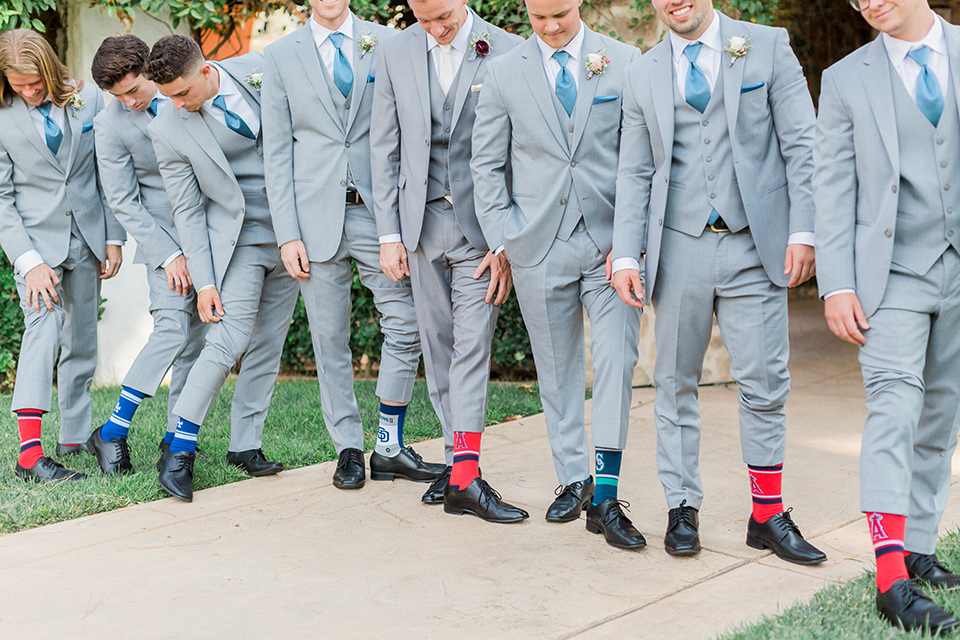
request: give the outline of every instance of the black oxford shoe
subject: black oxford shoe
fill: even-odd
[[[931,586],[953,589],[960,587],[960,576],[950,571],[943,566],[935,554],[926,554],[910,553],[904,557],[906,566],[910,578],[924,582]]]
[[[826,561],[826,555],[804,539],[799,529],[792,520],[789,510],[774,516],[764,523],[758,523],[751,514],[748,526],[746,544],[750,547],[756,549],[770,549],[778,557],[789,562],[802,565],[813,565]]]
[[[879,613],[892,624],[908,631],[916,629],[928,629],[932,634],[957,627],[960,621],[923,594],[908,580],[902,579],[894,583],[885,594],[878,591],[876,600]]]
[[[168,443],[162,438],[158,445],[158,449],[161,453],[170,449],[170,443]],[[198,444],[195,450],[195,454],[200,457],[205,458],[202,448]]]
[[[78,454],[84,452],[89,453],[92,455],[96,455],[89,441],[77,444],[66,444],[58,443],[56,449],[56,454],[59,456],[64,456]]]
[[[255,477],[273,475],[278,473],[284,470],[284,464],[280,462],[268,461],[261,448],[239,452],[228,452],[226,457],[227,462],[243,470],[249,475]]]
[[[683,500],[678,508],[669,509],[668,524],[664,540],[665,549],[668,554],[676,556],[690,556],[699,553],[701,548],[698,530],[699,524],[698,510],[685,504],[687,500]]]
[[[364,486],[366,477],[362,450],[354,448],[346,448],[341,451],[333,478],[333,485],[337,488],[347,490],[359,489]]]
[[[166,492],[172,496],[188,502],[192,502],[193,494],[193,473],[195,454],[191,452],[178,452],[172,453],[168,450],[162,453],[157,465],[159,473],[158,479],[161,486]]]
[[[478,477],[473,480],[470,485],[462,489],[455,487],[448,483],[444,495],[444,511],[453,515],[471,514],[489,522],[502,523],[512,523],[519,522],[528,518],[529,514],[524,510],[502,501],[500,494],[491,488],[487,482]]]
[[[426,504],[443,504],[444,500],[444,493],[450,479],[452,470],[452,466],[445,466],[442,472],[430,486],[422,496],[421,501]]]
[[[115,440],[108,441],[102,440],[101,433],[102,427],[98,427],[92,434],[87,443],[92,449],[102,472],[106,475],[124,475],[133,473],[134,469],[130,460],[130,451],[126,437]]]
[[[371,481],[391,481],[400,478],[416,482],[435,482],[445,471],[445,465],[424,462],[421,456],[411,447],[407,446],[400,450],[396,456],[388,457],[375,452],[370,455],[369,461]]]
[[[561,485],[555,491],[556,498],[547,510],[545,519],[550,522],[568,522],[579,519],[581,513],[585,510],[592,500],[596,486],[591,475],[586,480],[578,481],[565,486]]]
[[[35,465],[29,468],[24,468],[18,463],[15,468],[15,475],[25,480],[31,480],[40,483],[55,483],[85,480],[87,476],[82,473],[66,469],[60,464],[45,456],[40,458]]]
[[[614,498],[609,498],[596,505],[590,504],[587,509],[586,530],[596,534],[603,533],[607,543],[618,548],[631,549],[638,549],[646,546],[646,540],[623,512],[621,506],[629,508],[628,503],[619,501]]]

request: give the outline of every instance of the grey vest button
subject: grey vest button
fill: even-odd
[[[566,198],[562,198],[559,200],[559,204],[561,205],[565,205],[567,202]]]
[[[887,238],[892,237],[893,233],[892,234],[892,230],[888,229],[884,231],[884,233]]]

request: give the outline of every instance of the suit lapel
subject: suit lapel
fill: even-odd
[[[675,112],[675,79],[670,41],[668,37],[664,43],[649,52],[654,57],[651,72],[649,76],[651,95],[653,96],[655,117],[660,130],[661,139],[665,146],[669,144],[671,148],[664,148],[665,155],[672,153],[672,143],[674,136]]]
[[[588,28],[585,33],[579,60],[577,64],[579,68],[573,71],[579,74],[579,84],[576,105],[573,136],[570,147],[572,157],[576,150],[583,133],[602,75],[596,75],[587,81],[586,57],[588,53],[596,53],[600,51],[602,43],[599,36]]]
[[[349,131],[357,115],[362,98],[367,87],[370,70],[373,58],[373,51],[362,54],[359,48],[360,37],[370,34],[369,26],[353,16],[354,50],[354,82],[346,130]]]
[[[455,128],[469,92],[483,59],[470,49],[469,43],[473,40],[475,34],[485,33],[489,34],[494,31],[493,27],[474,14],[473,21],[473,28],[468,39],[468,48],[465,52],[461,65],[459,82],[457,86],[454,102],[454,109],[451,129]],[[496,46],[494,37],[491,42],[491,46]]]
[[[64,172],[69,176],[81,140],[82,130],[82,123],[78,113],[75,114],[72,107],[68,103],[64,110],[64,116],[65,124],[71,128],[71,141],[67,164],[64,168]]]
[[[947,52],[955,101],[958,106],[958,111],[960,111],[960,31],[953,25],[938,17],[942,21],[947,48]]]
[[[563,133],[560,128],[560,123],[555,110],[551,91],[546,79],[539,47],[535,36],[531,36],[523,45],[521,69],[535,102],[540,110],[544,120],[560,145],[566,151],[567,143]]]
[[[247,83],[246,77],[237,77],[228,69],[224,69],[234,82],[238,89],[240,94],[243,98],[253,110],[259,122],[261,113],[259,94],[256,88]]]
[[[877,37],[864,57],[861,74],[868,103],[873,111],[882,140],[894,170],[894,174],[899,174],[899,157],[898,138],[889,65],[889,61],[881,38]]]
[[[147,127],[152,120],[151,116],[145,111],[137,111],[121,104],[121,109],[127,114],[129,119],[136,127],[142,131],[144,135],[148,135],[147,131]]]
[[[424,29],[414,29],[410,31],[414,41],[409,49],[414,79],[413,88],[419,87],[418,93],[421,101],[421,111],[423,115],[426,129],[429,133],[431,127],[430,118],[429,87],[428,66],[430,62],[427,53],[427,44]]]
[[[317,95],[321,104],[331,118],[342,131],[343,125],[331,97],[329,88],[324,79],[324,72],[321,66],[321,60],[309,25],[303,27],[298,31],[295,48],[304,70],[304,74]]]
[[[728,121],[728,129],[731,139],[735,133],[741,95],[740,91],[745,66],[750,56],[745,56],[740,60],[735,61],[731,53],[723,51],[721,55],[721,66],[720,73],[723,79],[723,102]],[[742,25],[720,14],[720,28],[722,47],[732,36],[741,36],[748,37],[749,33]]]
[[[200,147],[232,181],[237,182],[224,154],[221,147],[205,122],[200,112],[189,112],[181,109],[178,113],[184,128]]]
[[[24,135],[41,155],[49,162],[60,171],[65,170],[61,166],[56,157],[46,145],[45,141],[39,134],[29,113],[28,108],[19,96],[13,99],[10,109],[12,113],[13,119]],[[68,117],[67,114],[69,107],[65,107],[65,119]]]

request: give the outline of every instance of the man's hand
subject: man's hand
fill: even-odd
[[[28,306],[32,306],[36,312],[40,313],[40,302],[42,298],[48,312],[53,312],[53,303],[60,303],[56,288],[60,281],[54,270],[42,262],[32,269],[24,276],[27,292],[27,298]]]
[[[201,321],[205,323],[220,322],[221,317],[225,315],[219,294],[215,287],[211,287],[197,292],[197,300],[198,310]]]
[[[410,275],[406,252],[405,248],[401,242],[389,242],[380,244],[380,265],[383,272],[392,280],[397,282]]]
[[[309,262],[304,244],[302,240],[297,239],[285,243],[280,247],[282,260],[287,271],[295,280],[305,280],[309,279]]]
[[[788,283],[788,287],[792,288],[797,286],[808,280],[816,274],[815,253],[814,247],[802,244],[791,244],[787,246],[784,275],[790,274],[791,277]]]
[[[185,256],[179,255],[164,268],[168,283],[169,289],[173,292],[184,297],[188,296],[192,289],[193,285],[189,272]]]
[[[825,301],[824,306],[825,317],[830,330],[838,337],[857,346],[865,345],[866,339],[862,332],[870,328],[857,295],[853,293],[842,293],[828,297]]]
[[[622,269],[612,274],[612,285],[623,302],[632,307],[640,308],[644,308],[643,297],[644,293],[639,271],[632,269]]]
[[[113,277],[118,273],[122,260],[122,247],[115,245],[109,244],[105,246],[105,252],[106,262],[100,262],[101,279],[108,279]]]
[[[485,303],[499,305],[506,301],[512,288],[512,271],[504,250],[498,256],[489,250],[483,260],[473,274],[473,279],[479,279],[484,272],[489,268],[491,272],[491,278],[485,298]]]

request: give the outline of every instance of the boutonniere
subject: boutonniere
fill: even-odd
[[[729,67],[732,67],[736,60],[746,56],[751,47],[749,32],[746,36],[734,36],[728,39],[727,46],[722,49],[722,51],[730,53],[732,57]]]
[[[83,107],[84,103],[82,97],[79,93],[75,93],[70,97],[68,102],[72,109],[72,113],[73,117],[77,118],[77,112]]]
[[[588,53],[585,65],[588,72],[586,78],[588,81],[595,75],[602,75],[610,62],[606,55],[605,47],[602,44],[599,51],[595,53]]]
[[[473,32],[470,43],[473,52],[468,61],[474,61],[479,57],[484,57],[490,54],[490,42],[492,38],[492,34]]]
[[[259,93],[262,85],[262,72],[259,72],[256,68],[249,73],[245,78],[246,83],[251,86],[255,88]]]
[[[361,60],[365,54],[373,51],[373,50],[379,43],[379,38],[373,34],[365,34],[360,36],[358,43],[358,47],[360,52],[360,56]]]

